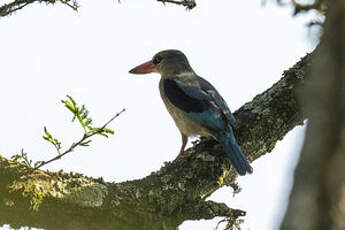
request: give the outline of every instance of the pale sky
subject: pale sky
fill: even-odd
[[[48,6],[36,4],[0,21],[2,47],[0,56],[1,72],[0,97],[2,101],[0,144],[0,153],[7,158],[23,149],[35,160],[46,160],[56,155],[54,148],[41,138],[44,126],[67,147],[82,136],[82,131],[77,123],[70,123],[72,116],[59,101],[68,94],[74,97],[79,103],[87,106],[96,124],[101,125],[123,108],[128,109],[109,126],[115,130],[115,135],[107,139],[97,136],[88,148],[80,148],[66,157],[45,167],[50,170],[74,171],[94,177],[102,176],[105,180],[118,182],[143,177],[160,168],[164,162],[174,160],[181,146],[180,134],[162,103],[158,89],[159,74],[137,76],[129,75],[129,69],[150,59],[158,51],[172,48],[181,50],[186,54],[194,70],[213,84],[224,98],[233,112],[280,79],[282,73],[313,48],[306,25],[310,17],[304,16],[292,17],[291,9],[279,7],[272,3],[262,6],[260,1],[199,0],[197,8],[187,12],[181,7],[159,4],[152,0],[125,0],[121,2],[104,1],[80,1],[81,7],[78,13],[60,5]],[[299,127],[290,132],[276,147],[273,152],[252,163],[254,174],[237,179],[243,191],[234,197],[231,188],[223,188],[214,193],[210,199],[228,204],[231,208],[241,208],[248,212],[242,229],[276,230],[283,212],[291,185],[292,174],[303,140],[303,128]],[[212,230],[220,219],[204,221],[189,221],[182,224],[179,229]],[[0,0],[1,5],[6,1]]]

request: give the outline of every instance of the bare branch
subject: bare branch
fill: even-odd
[[[15,0],[11,2],[0,6],[0,17],[8,16],[9,15],[16,11],[20,10],[29,5],[36,2],[39,3],[54,4],[55,4],[57,0],[16,0]],[[61,3],[77,11],[77,10],[79,6],[76,0],[58,0]],[[72,5],[71,3],[72,1]]]
[[[157,0],[158,2],[162,2],[163,4],[168,3],[179,5],[181,5],[185,7],[189,10],[193,9],[197,5],[195,1],[193,0],[183,0],[179,1],[173,0]]]
[[[92,135],[96,134],[101,133],[109,124],[110,123],[116,118],[122,114],[122,113],[126,111],[125,107],[124,109],[123,109],[115,115],[107,122],[100,128],[101,129]]]
[[[78,10],[79,6],[77,0],[15,0],[11,2],[0,6],[0,17],[8,16],[14,12],[18,11],[31,4],[36,2],[39,3],[54,4],[58,1],[63,4],[71,8],[76,11]],[[168,3],[179,5],[183,6],[190,10],[197,6],[195,0],[180,0],[182,1],[174,0],[157,0],[158,2],[162,2],[163,4]]]

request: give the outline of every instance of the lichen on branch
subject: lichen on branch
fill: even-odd
[[[210,219],[217,216],[229,217],[243,212],[225,205],[205,200],[214,192],[223,186],[231,185],[236,189],[236,174],[221,147],[214,139],[202,138],[200,142],[186,151],[183,155],[172,162],[168,162],[159,170],[141,179],[117,183],[104,182],[102,178],[94,179],[78,174],[59,172],[54,173],[40,170],[30,170],[25,166],[16,162],[0,157],[0,195],[1,199],[0,212],[1,216],[0,225],[7,224],[18,227],[27,226],[51,229],[82,230],[89,229],[147,229],[151,230],[176,229],[184,220]],[[236,138],[244,153],[251,162],[272,150],[277,142],[283,138],[295,126],[303,124],[304,117],[298,102],[296,92],[305,82],[306,71],[310,61],[310,55],[307,55],[291,68],[283,73],[283,77],[271,87],[237,110],[234,114],[239,122],[239,129],[235,130]],[[29,180],[40,188],[42,196],[36,197],[29,193],[25,196],[22,194]],[[33,199],[38,208],[33,212],[30,203]],[[229,218],[234,225],[239,222]]]

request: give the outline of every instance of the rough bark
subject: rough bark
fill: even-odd
[[[211,139],[203,139],[197,144],[191,148],[181,157],[172,162],[167,163],[159,170],[142,179],[117,183],[108,183],[100,179],[94,179],[78,174],[70,174],[62,172],[50,172],[38,170],[33,171],[18,163],[0,157],[0,225],[9,224],[13,227],[28,226],[49,229],[69,229],[73,230],[86,229],[148,229],[152,230],[175,229],[185,220],[210,219],[217,216],[230,216],[235,220],[238,216],[245,215],[243,211],[229,208],[224,204],[204,200],[222,186],[229,185],[236,189],[236,175],[220,145]],[[243,151],[250,161],[254,160],[273,149],[277,141],[282,139],[292,128],[303,123],[304,118],[301,114],[296,98],[296,91],[304,82],[306,70],[310,59],[308,54],[290,69],[284,72],[283,76],[276,84],[241,107],[235,114],[241,126],[236,131],[237,139]]]
[[[335,0],[329,2],[329,10],[325,24],[325,30],[318,49],[314,54],[312,58],[311,71],[308,75],[313,76],[313,80],[307,82],[304,96],[306,103],[306,113],[309,119],[305,141],[300,160],[295,172],[295,183],[290,198],[290,202],[286,215],[280,229],[309,230],[336,230],[345,229],[345,0]]]

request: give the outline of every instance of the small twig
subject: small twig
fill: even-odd
[[[65,4],[74,10],[78,11],[78,8],[71,4],[67,2],[65,3],[63,4]]]
[[[245,216],[246,213],[244,211],[236,209],[232,209],[232,210],[228,216],[218,222],[216,226],[213,230],[218,230],[220,224],[226,222],[227,222],[226,226],[224,230],[241,230],[241,226],[239,226],[243,223],[243,219],[238,219],[239,217],[244,216]]]
[[[99,129],[96,131],[89,134],[86,131],[83,136],[78,142],[74,143],[64,152],[60,154],[60,153],[59,149],[55,146],[58,152],[58,155],[55,157],[47,161],[43,161],[41,162],[36,166],[32,169],[38,169],[47,164],[62,158],[62,157],[71,152],[78,146],[79,146],[83,143],[88,139],[97,134],[104,132],[107,125],[124,112],[125,112],[125,109],[123,109],[115,115]]]
[[[70,4],[69,1],[71,0],[61,0],[62,3],[68,6],[73,9],[73,10],[78,11],[79,6],[77,2],[75,1],[73,1],[73,4]]]
[[[31,165],[32,162],[26,157],[21,158],[23,159],[25,164],[27,165]],[[26,156],[26,152],[25,154],[23,147],[21,150],[21,154],[22,156]]]
[[[190,10],[194,8],[195,6],[196,8],[196,2],[193,0],[184,0],[180,1],[172,0],[157,0],[158,2],[162,2],[163,4],[168,3],[179,5],[181,5],[185,7],[186,7],[186,9]]]
[[[111,122],[116,118],[122,114],[122,113],[126,111],[125,107],[124,109],[123,109],[114,116],[107,122],[106,121],[105,126],[104,124],[101,128],[102,130]]]
[[[212,230],[218,230],[220,224],[227,221],[227,218],[223,218],[225,219],[220,220],[217,224],[215,228]]]

